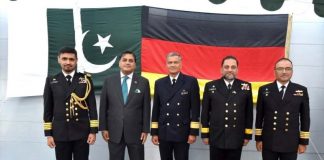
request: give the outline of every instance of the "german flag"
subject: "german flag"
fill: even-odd
[[[182,72],[198,78],[201,91],[202,92],[206,82],[220,78],[220,73],[221,61],[225,56],[230,55],[236,56],[239,61],[239,69],[238,78],[251,82],[253,87],[254,103],[257,96],[257,90],[259,86],[274,80],[274,64],[280,58],[287,56],[289,36],[288,32],[291,24],[289,21],[290,16],[286,14],[274,15],[240,15],[218,14],[190,12],[148,7],[143,7],[142,20],[141,67],[141,73],[150,80],[151,88],[153,88],[155,80],[167,74],[166,65],[166,55],[172,51],[178,51],[183,57],[183,63]]]

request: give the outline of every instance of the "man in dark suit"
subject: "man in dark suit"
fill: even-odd
[[[44,100],[44,128],[48,146],[55,149],[57,160],[72,160],[72,156],[74,160],[88,160],[89,150],[89,144],[94,144],[96,139],[96,134],[98,131],[98,125],[96,104],[92,81],[88,75],[76,72],[77,58],[77,53],[75,49],[67,47],[63,47],[58,54],[58,62],[63,70],[56,75],[47,77],[43,96]]]
[[[144,144],[150,129],[150,92],[149,83],[147,79],[133,73],[136,67],[136,59],[135,54],[129,51],[126,51],[121,54],[119,62],[120,73],[108,77],[105,81],[102,90],[100,102],[100,119],[99,117],[100,124],[99,128],[102,132],[103,139],[108,142],[110,156],[110,160],[124,160],[125,148],[127,147],[130,160],[144,160]]]
[[[309,106],[309,100],[307,88],[303,86],[290,81],[293,73],[293,66],[291,61],[285,57],[277,61],[274,68],[276,80],[272,83],[263,86],[259,88],[257,103],[257,111],[255,129],[256,127],[255,137],[257,150],[262,152],[262,156],[264,160],[297,160],[297,153],[304,153],[309,140],[310,117]]]
[[[196,137],[199,133],[199,119],[200,109],[199,88],[198,83],[196,78],[186,75],[181,73],[182,62],[182,58],[180,54],[175,52],[172,52],[167,55],[167,66],[169,75],[156,81],[155,84],[155,90],[153,106],[151,131],[153,144],[159,145],[161,160],[172,160],[174,155],[176,160],[188,160],[189,149],[189,145],[196,141]]]
[[[201,121],[202,125],[201,132],[201,136],[205,145],[210,144],[210,159],[213,160],[217,159],[222,160],[239,160],[241,156],[242,146],[246,145],[252,137],[253,109],[252,95],[251,88],[251,84],[236,78],[238,70],[238,60],[232,56],[227,56],[222,61],[221,68],[222,78],[207,83],[205,86],[202,105]]]

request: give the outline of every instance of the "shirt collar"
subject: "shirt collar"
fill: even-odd
[[[120,77],[123,78],[125,77],[123,76],[128,76],[128,79],[132,79],[134,72],[133,72],[128,75],[126,75],[121,72],[120,73]]]
[[[229,83],[233,86],[233,84],[235,80],[235,79],[230,82],[229,82],[224,79],[223,79],[227,87]]]
[[[285,88],[287,88],[289,83],[289,80],[286,84],[282,85],[280,82],[276,81],[277,87],[280,91],[281,90],[281,86],[285,86]]]
[[[69,74],[65,73],[62,69],[62,72],[65,78],[68,74],[69,75],[72,77],[71,80],[73,77],[75,73],[75,70],[74,70],[70,73]]]
[[[169,74],[169,76],[171,83],[173,79],[176,79],[176,82],[179,76],[180,72],[175,76],[177,77],[171,77]]]

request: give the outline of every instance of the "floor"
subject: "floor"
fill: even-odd
[[[38,96],[39,97],[12,98],[8,100],[2,100],[0,103],[0,160],[16,160],[20,159],[29,160],[55,160],[54,150],[47,147],[46,143],[46,139],[43,135],[42,112],[43,112],[42,97]],[[324,126],[322,123],[324,119],[322,115],[324,115],[324,109],[318,107],[311,110],[311,117],[312,121],[311,128],[311,140],[306,154],[299,155],[298,160],[323,160],[324,156]],[[90,156],[90,160],[107,160],[109,156],[106,142],[103,141],[99,133],[97,136],[97,141],[95,145],[91,146]],[[200,139],[193,145],[191,145],[189,159],[192,160],[209,160],[209,151],[207,146],[203,145]],[[248,146],[244,148],[242,155],[242,160],[261,160],[261,154],[255,150],[255,145],[254,141],[251,141]],[[147,160],[159,160],[159,154],[158,147],[151,144],[149,136],[149,138],[145,145],[145,156]],[[125,159],[128,159],[127,155]]]

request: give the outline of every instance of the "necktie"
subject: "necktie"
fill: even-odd
[[[71,77],[72,79],[71,75],[68,75],[66,76],[67,82],[70,86],[71,84]]]
[[[176,82],[176,79],[174,77],[172,80],[172,86],[174,86]]]
[[[281,85],[281,89],[279,93],[282,100],[284,97],[284,92],[285,86],[283,85],[282,87]]]
[[[232,85],[231,84],[230,82],[227,87],[229,91],[230,90],[231,90]]]
[[[122,91],[124,103],[125,105],[127,101],[128,91],[127,80],[129,77],[128,76],[124,76],[123,78],[122,87]]]

